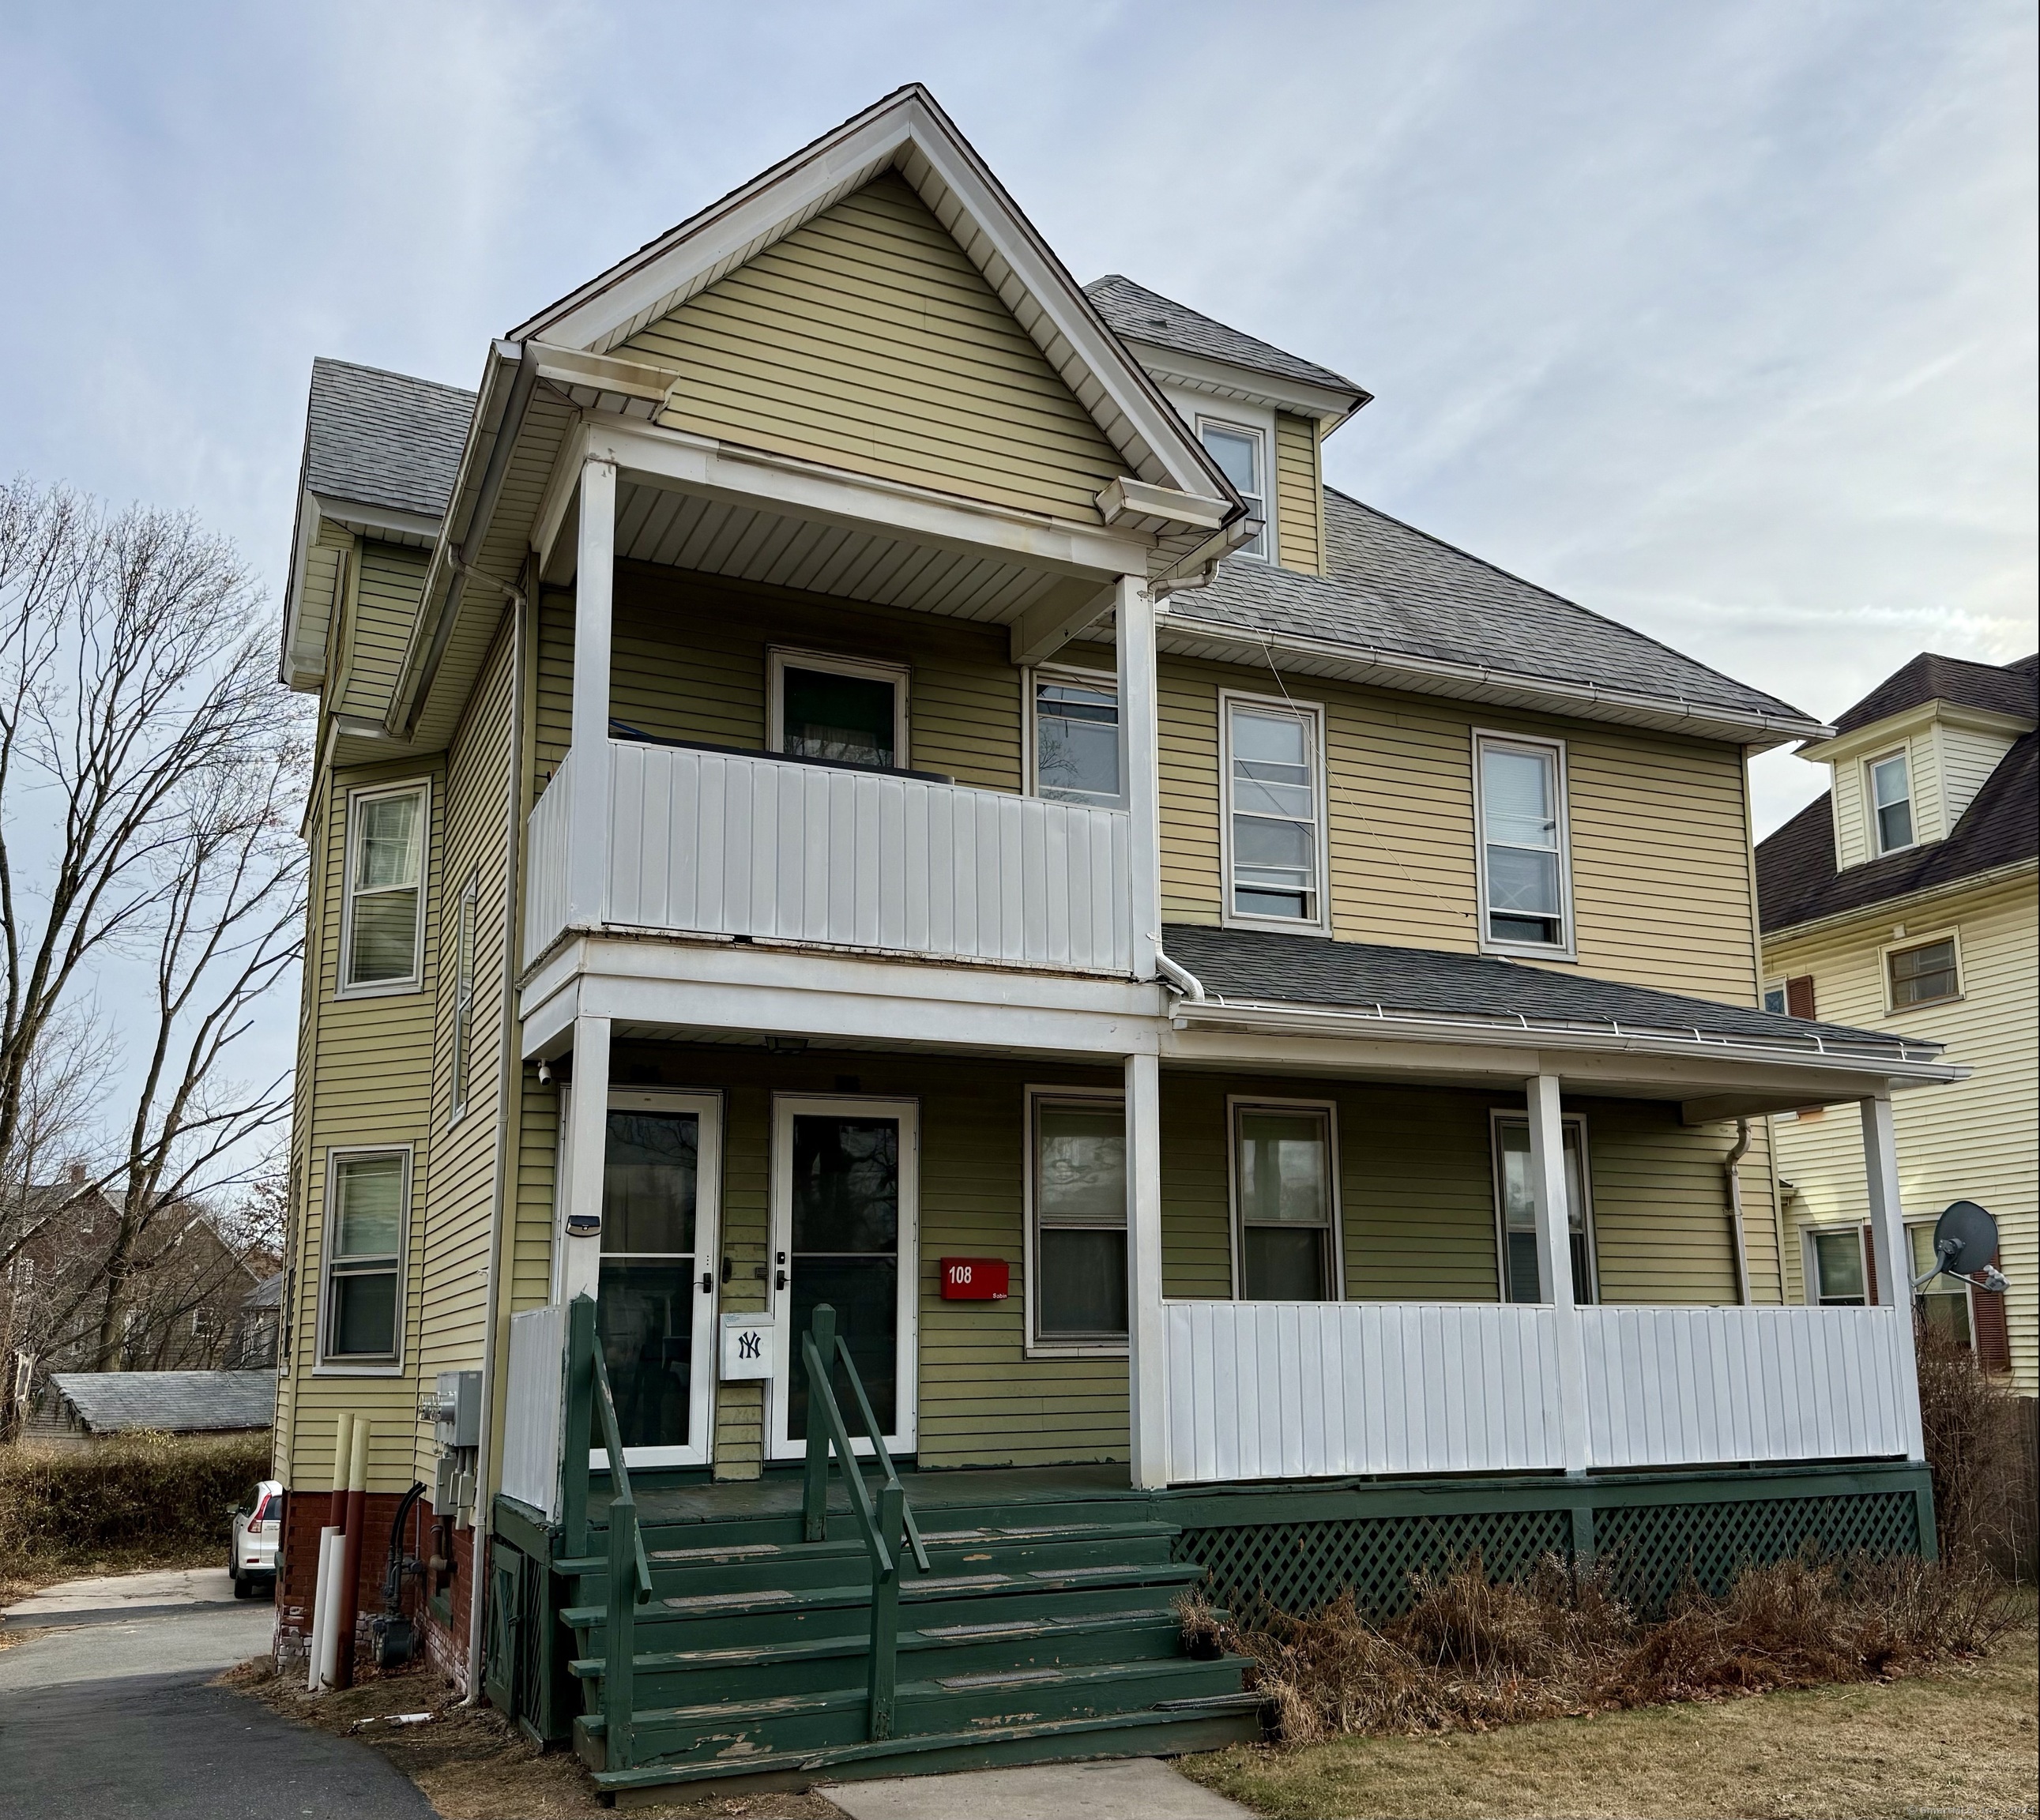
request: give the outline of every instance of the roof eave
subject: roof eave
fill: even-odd
[[[2040,870],[2040,856],[2029,855],[2018,860],[1867,901],[1854,906],[1791,922],[1765,926],[1760,932],[1764,943],[1792,941],[1831,932],[1861,918],[1886,922],[1893,910],[1905,910],[1941,897],[1994,887]]]

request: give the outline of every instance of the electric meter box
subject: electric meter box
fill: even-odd
[[[479,1370],[443,1372],[436,1375],[436,1440],[441,1447],[472,1448],[480,1446],[482,1377]]]

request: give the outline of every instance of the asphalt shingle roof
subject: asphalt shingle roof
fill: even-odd
[[[1121,337],[1222,362],[1274,377],[1285,378],[1330,390],[1367,396],[1364,389],[1342,375],[1231,328],[1117,274],[1109,274],[1083,286],[1087,295],[1113,331]]]
[[[438,518],[446,511],[475,406],[475,393],[457,387],[324,357],[314,360],[308,411],[305,467],[306,488],[321,496]]]
[[[1893,1034],[1822,1023],[1475,955],[1174,923],[1164,928],[1164,951],[1197,977],[1208,994],[1229,999],[1338,1008],[1380,1009],[1411,1015],[1480,1019],[1671,1032],[1800,1045],[1815,1036],[1831,1043],[1896,1050],[1901,1039]]]
[[[1775,697],[1744,685],[1623,625],[1522,579],[1328,487],[1325,490],[1327,574],[1307,576],[1250,557],[1229,557],[1209,587],[1170,596],[1170,618],[1292,635],[1394,654],[1492,668],[1529,678],[1608,688],[1713,708],[1811,721],[1814,718]]]
[[[2004,667],[1922,652],[1835,720],[1837,734],[1844,734],[1932,700],[2028,719],[2040,720],[2040,655],[2031,655]]]
[[[2015,742],[1946,839],[1837,870],[1830,793],[1826,792],[1757,845],[1756,857],[1761,926],[1767,933],[1944,885],[2040,855],[2040,734],[2027,733]]]
[[[274,1425],[276,1377],[270,1371],[185,1370],[52,1373],[49,1382],[93,1433],[142,1429],[177,1432],[260,1429]]]

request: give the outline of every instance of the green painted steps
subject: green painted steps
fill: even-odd
[[[1170,1609],[1150,1605],[1075,1618],[1053,1618],[901,1630],[897,1643],[900,1675],[912,1679],[1091,1664],[1178,1659],[1182,1654],[1180,1622]],[[747,1700],[778,1693],[820,1692],[858,1682],[863,1674],[868,1640],[859,1633],[777,1645],[747,1643],[703,1650],[638,1653],[634,1662],[634,1695],[642,1704],[666,1706]],[[570,1670],[581,1681],[599,1681],[605,1666],[600,1657],[574,1659]]]
[[[1153,1507],[1145,1497],[1051,1499],[1016,1502],[923,1503],[919,1488],[910,1479],[906,1483],[906,1497],[924,1534],[993,1529],[1018,1524],[1066,1528],[1115,1526],[1151,1518]],[[804,1544],[802,1519],[797,1507],[788,1512],[695,1519],[662,1518],[653,1509],[640,1508],[641,1531],[647,1551],[706,1548],[762,1543]],[[858,1536],[855,1522],[839,1487],[833,1481],[827,1526],[830,1540]],[[601,1553],[600,1537],[606,1533],[606,1503],[590,1501],[588,1555]]]
[[[654,1799],[664,1787],[686,1785],[691,1800],[725,1791],[734,1795],[775,1786],[805,1788],[816,1780],[847,1780],[913,1773],[939,1773],[1049,1761],[1199,1753],[1259,1739],[1258,1697],[1235,1695],[1122,1716],[874,1741],[814,1751],[775,1753],[736,1761],[712,1761],[687,1766],[656,1765],[614,1772],[596,1766],[592,1779],[621,1807],[633,1804],[632,1796]]]
[[[895,1737],[940,1736],[980,1728],[1050,1724],[1071,1719],[1109,1718],[1150,1710],[1165,1700],[1196,1702],[1238,1694],[1240,1664],[1237,1659],[1195,1662],[1179,1659],[1172,1662],[1090,1664],[1068,1669],[1009,1670],[900,1683],[895,1712]],[[788,1754],[843,1747],[866,1741],[866,1691],[860,1686],[806,1694],[786,1694],[748,1701],[668,1709],[641,1709],[634,1713],[634,1751],[639,1762],[677,1767],[711,1762],[728,1769],[732,1757]],[[603,1721],[592,1714],[577,1721],[577,1748],[603,1737]]]

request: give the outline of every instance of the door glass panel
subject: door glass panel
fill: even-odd
[[[895,1118],[797,1113],[792,1119],[790,1274],[792,1366],[788,1390],[788,1438],[805,1439],[809,1429],[806,1372],[799,1363],[798,1337],[809,1332],[816,1306],[830,1305],[884,1433],[896,1433],[900,1196],[899,1123]],[[862,1424],[840,1370],[832,1374],[847,1423],[855,1434]]]
[[[693,1336],[697,1270],[695,1256],[700,1119],[694,1113],[612,1110],[608,1112],[597,1325],[626,1448],[687,1446],[691,1438]]]
[[[788,754],[857,765],[889,767],[896,765],[895,685],[889,680],[788,667],[782,672],[782,749]]]

